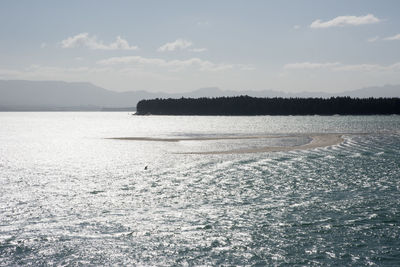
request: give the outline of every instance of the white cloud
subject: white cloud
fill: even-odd
[[[400,40],[400,34],[398,34],[396,35],[384,38],[382,40],[392,41],[396,40]],[[370,42],[374,42],[380,40],[379,36],[375,36],[375,37],[370,38],[366,41]]]
[[[302,62],[300,63],[291,63],[284,65],[284,69],[315,69],[328,68],[339,65],[341,63],[335,62],[317,63],[306,62]]]
[[[209,26],[210,24],[210,22],[208,21],[199,21],[195,24],[198,24],[196,25],[200,27],[205,26]]]
[[[395,35],[390,37],[385,38],[385,40],[400,40],[400,34]]]
[[[82,67],[66,67],[44,66],[35,64],[20,70],[14,69],[0,69],[0,77],[4,79],[14,79],[53,80],[57,79],[64,80],[69,80],[73,78],[79,77],[84,79],[88,77],[82,77],[82,73],[89,75],[109,73],[111,69],[107,67],[96,68]]]
[[[195,52],[204,52],[208,50],[205,48],[192,48],[194,49],[190,49],[190,51]]]
[[[369,42],[375,42],[379,40],[379,36],[374,36],[376,37],[372,37],[366,40]]]
[[[327,21],[324,22],[319,19],[314,21],[310,26],[312,28],[321,28],[338,27],[349,26],[347,25],[357,26],[367,24],[379,23],[381,20],[373,15],[374,14],[367,14],[369,15],[361,16],[339,16],[331,20]]]
[[[139,48],[136,46],[130,46],[128,42],[124,39],[118,36],[114,42],[107,45],[102,42],[97,40],[96,36],[90,36],[89,33],[81,33],[61,41],[61,47],[65,48],[86,47],[90,49],[97,50],[136,50]]]
[[[106,59],[101,60],[97,62],[98,64],[103,65],[107,65],[126,64],[130,63],[149,64],[157,65],[161,66],[166,64],[166,61],[162,59],[156,58],[147,58],[139,56],[126,56],[124,57],[113,57]]]
[[[183,50],[188,48],[192,46],[193,44],[192,42],[184,39],[182,39],[181,38],[174,41],[175,42],[170,42],[165,44],[158,48],[158,51],[163,52],[168,51]]]
[[[294,24],[293,29],[297,30],[301,28],[301,26],[299,25],[295,25]]]
[[[43,44],[42,42],[40,46],[42,49],[47,47],[47,45],[44,41]]]
[[[290,70],[309,70],[326,69],[332,71],[349,71],[370,72],[396,71],[400,71],[400,62],[395,63],[390,65],[370,64],[343,64],[338,62],[318,63],[302,62],[304,63],[292,63],[284,65],[283,69]]]
[[[257,69],[252,65],[236,64],[237,65],[233,65],[236,67],[240,69],[240,70],[247,71],[251,71]]]
[[[334,68],[335,71],[354,71],[369,72],[373,72],[392,71],[396,71],[400,70],[400,63],[395,63],[390,65],[370,64],[361,64],[349,65],[345,65]]]
[[[23,73],[28,74],[40,74],[46,76],[50,76],[54,74],[69,74],[73,73],[80,74],[83,72],[88,73],[94,73],[105,72],[110,71],[110,68],[104,68],[106,67],[98,68],[93,68],[85,66],[79,67],[63,67],[47,66],[39,65],[35,64],[30,66],[23,71]]]
[[[8,69],[0,69],[0,78],[3,79],[16,78],[20,77],[20,76],[22,72],[18,70]]]
[[[224,64],[222,63],[218,64],[205,60],[198,58],[192,58],[184,60],[169,60],[169,61],[159,58],[147,58],[139,56],[127,56],[123,57],[113,57],[96,62],[101,65],[131,64],[151,65],[159,67],[168,67],[174,70],[180,70],[189,67],[196,67],[202,71],[220,71],[234,68],[234,67],[238,65],[228,64]]]
[[[190,48],[194,45],[193,44],[191,41],[184,39],[180,38],[176,40],[175,41],[167,43],[158,48],[158,51],[161,52],[173,51],[180,50],[185,50],[193,52],[204,52],[208,50],[205,48]]]

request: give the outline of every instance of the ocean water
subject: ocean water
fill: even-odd
[[[133,116],[125,112],[109,113],[44,112],[40,113],[0,113],[0,265],[76,265],[213,266],[217,265],[274,266],[296,265],[375,266],[400,266],[400,116],[257,116],[253,117],[193,116]],[[297,146],[311,141],[309,135],[320,133],[343,133],[343,142],[336,145],[306,150],[236,154],[187,154],[192,152],[221,151],[264,146]],[[114,140],[106,138],[120,137],[176,138],[235,137],[270,135],[278,138],[202,140],[171,142]]]

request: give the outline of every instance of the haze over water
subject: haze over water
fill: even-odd
[[[0,265],[48,264],[65,265],[278,265],[341,265],[360,266],[364,265],[395,266],[400,264],[400,116],[304,116],[208,117],[132,116],[127,113],[47,113],[0,113]],[[188,152],[220,151],[265,146],[297,146],[310,142],[309,134],[344,133],[342,143],[326,147],[278,152],[231,154],[184,154]],[[105,139],[113,137],[191,138],[191,141],[167,142],[120,140]],[[199,137],[232,137],[255,136],[274,136],[279,138],[216,140],[193,140]]]

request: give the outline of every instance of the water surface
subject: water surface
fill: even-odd
[[[276,265],[364,265],[395,266],[400,264],[400,116],[260,116],[252,117],[132,116],[127,113],[46,113],[0,113],[0,265],[48,264],[67,265]],[[341,144],[313,149],[276,152],[233,154],[182,154],[178,152],[239,149],[263,146],[289,146],[305,144],[310,141],[308,135],[318,133],[345,133]],[[131,136],[153,138],[191,138],[191,141],[161,142],[112,140],[106,138]],[[202,140],[196,138],[228,136],[251,136],[271,135],[279,138]]]

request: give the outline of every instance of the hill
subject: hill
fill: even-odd
[[[189,98],[230,96],[247,95],[255,97],[322,97],[326,98],[334,96],[369,97],[400,97],[400,85],[387,85],[380,87],[372,87],[332,94],[320,92],[311,92],[289,93],[272,90],[255,91],[249,90],[242,91],[222,90],[216,87],[203,88],[185,93],[175,93],[155,92],[139,91],[117,92],[105,89],[94,85],[90,83],[76,82],[47,81],[5,80],[0,80],[0,110],[6,111],[13,110],[20,111],[31,110],[35,111],[44,110],[104,110],[109,111],[134,110],[137,103],[143,99],[166,98],[179,98],[184,97]]]

